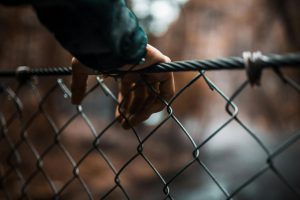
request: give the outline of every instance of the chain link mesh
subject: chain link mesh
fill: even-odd
[[[277,166],[275,160],[291,148],[300,140],[300,130],[290,133],[284,133],[289,137],[272,149],[250,123],[240,118],[240,108],[236,103],[249,87],[249,81],[245,80],[232,94],[226,94],[201,69],[194,77],[178,90],[175,96],[168,102],[161,98],[145,79],[141,78],[149,88],[166,106],[155,125],[149,126],[143,125],[136,127],[131,127],[129,131],[122,130],[112,111],[114,107],[123,102],[118,102],[116,95],[117,89],[113,79],[104,80],[99,77],[95,78],[88,90],[83,104],[79,106],[70,105],[70,93],[68,81],[64,79],[45,77],[39,79],[35,78],[21,82],[17,82],[13,79],[3,79],[0,88],[1,111],[0,116],[0,143],[1,157],[0,199],[201,199],[196,195],[192,196],[187,194],[200,190],[204,194],[203,182],[210,182],[214,189],[209,193],[215,195],[202,199],[250,199],[242,194],[248,190],[249,186],[270,173],[278,179],[268,183],[268,188],[263,193],[277,193],[271,190],[279,181],[287,198],[300,199],[299,175],[293,174],[292,180],[283,173]],[[216,124],[201,139],[186,126],[186,121],[177,116],[174,104],[185,92],[199,81],[203,82],[211,90],[210,94],[218,98],[221,103],[225,105],[226,120]],[[216,172],[220,165],[230,165],[230,159],[224,159],[203,153],[203,149],[232,124],[239,127],[238,134],[247,134],[247,140],[251,140],[252,149],[261,149],[262,155],[251,155],[263,158],[263,162],[253,166],[246,159],[241,163],[232,167],[233,171],[250,166],[251,172],[242,178],[234,177],[233,184],[229,184],[221,174]],[[279,81],[283,81],[286,87],[293,88],[289,92],[299,95],[300,85],[291,79],[281,74]],[[256,191],[252,191],[250,196],[255,197]],[[202,130],[196,130],[196,134],[201,135]],[[300,148],[296,148],[298,156]],[[237,130],[228,130],[233,132]]]

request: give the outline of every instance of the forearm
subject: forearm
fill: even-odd
[[[133,64],[137,63],[145,56],[146,50],[147,38],[144,32],[140,27],[134,15],[126,6],[123,0],[51,0],[28,0],[16,1],[0,0],[0,3],[7,5],[31,4],[35,9],[40,20],[54,35],[61,44],[65,48],[76,57],[84,64],[94,69],[103,70],[120,67],[126,64]]]

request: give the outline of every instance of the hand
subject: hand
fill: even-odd
[[[175,86],[173,73],[157,73],[140,75],[135,73],[127,73],[121,78],[118,97],[120,104],[116,110],[116,116],[123,127],[126,129],[139,124],[147,119],[154,113],[161,111],[165,107],[165,103],[161,100],[169,101],[175,93]],[[72,93],[72,104],[80,104],[84,97],[88,75],[92,72],[73,57],[72,62],[73,73],[71,89]],[[160,51],[149,45],[147,47],[147,54],[144,63],[135,67],[134,70],[148,67],[157,63],[170,62],[169,58],[163,55]],[[122,69],[128,70],[133,66],[131,65],[125,65]],[[146,85],[149,84],[157,92],[154,92]],[[118,113],[120,109],[122,114]]]
[[[127,129],[140,123],[148,119],[152,114],[160,111],[164,109],[166,105],[162,100],[169,101],[173,96],[175,92],[175,85],[174,80],[173,73],[158,73],[144,74],[142,75],[134,73],[128,73],[122,77],[119,87],[119,92],[118,99],[120,103],[116,110],[116,116],[118,116],[119,122],[122,124],[123,128]],[[133,68],[135,70],[149,67],[157,63],[170,62],[170,59],[162,54],[159,50],[149,45],[147,47],[147,54],[144,63]],[[127,65],[121,69],[130,69],[131,66]],[[151,86],[155,91],[155,92],[150,88]],[[120,110],[122,113],[121,115],[119,112]]]
[[[164,109],[166,105],[164,101],[169,101],[173,97],[175,88],[174,83],[173,73],[167,73],[147,74],[143,75],[130,73],[124,76],[121,81],[118,99],[120,103],[116,110],[116,115],[124,129],[128,129],[132,126],[138,125],[140,123],[148,119],[152,114],[160,111]],[[121,115],[119,111],[123,112]]]

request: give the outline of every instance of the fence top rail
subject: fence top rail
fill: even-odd
[[[149,73],[172,72],[198,71],[229,70],[236,70],[245,69],[251,71],[250,73],[260,73],[257,71],[261,71],[266,68],[293,67],[299,68],[300,64],[300,52],[284,54],[271,54],[263,55],[259,52],[252,53],[248,52],[244,52],[242,57],[231,57],[214,59],[206,60],[194,60],[178,61],[166,63],[160,63],[144,69],[130,71],[132,73]],[[4,68],[0,68],[0,78],[12,78],[16,77],[20,75],[31,76],[68,76],[72,74],[72,67],[53,67],[33,68],[21,66],[16,69]],[[118,69],[114,70],[102,72],[95,72],[95,74],[116,75],[121,75],[130,72],[128,71],[123,71]]]

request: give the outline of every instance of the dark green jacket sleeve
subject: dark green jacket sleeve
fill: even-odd
[[[120,67],[126,64],[136,64],[146,55],[147,36],[139,25],[135,16],[128,8],[123,0],[30,0],[0,0],[0,2],[7,5],[28,4],[32,4],[41,22],[53,33],[56,38],[67,50],[84,64],[92,68],[102,71]]]

